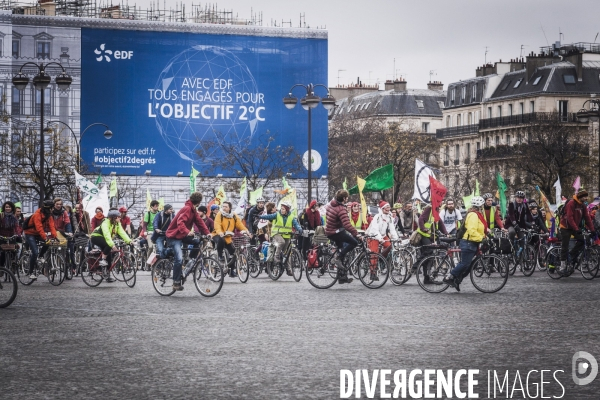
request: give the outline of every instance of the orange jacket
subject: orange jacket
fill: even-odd
[[[57,238],[57,233],[54,225],[54,221],[51,215],[42,222],[43,215],[41,209],[39,209],[31,216],[29,223],[29,227],[25,231],[25,235],[40,236],[43,241],[47,240],[46,232],[49,230],[53,238]]]

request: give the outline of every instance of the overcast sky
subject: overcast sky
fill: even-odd
[[[434,70],[433,80],[440,80],[445,84],[475,76],[475,67],[484,64],[486,48],[488,61],[508,60],[519,56],[524,45],[523,55],[559,40],[559,31],[563,33],[562,43],[593,42],[600,29],[600,0],[414,0],[410,1],[394,0],[305,0],[301,1],[279,0],[221,0],[216,3],[220,9],[232,10],[242,18],[250,18],[251,9],[263,13],[263,25],[268,26],[273,18],[280,25],[282,20],[292,21],[294,27],[298,27],[300,14],[304,12],[307,24],[313,27],[325,25],[329,35],[329,86],[337,85],[339,69],[339,84],[355,83],[358,76],[365,83],[381,82],[402,75],[408,82],[408,88],[425,88],[430,76],[430,71]]]

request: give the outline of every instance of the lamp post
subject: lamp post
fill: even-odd
[[[60,123],[67,127],[73,136],[77,146],[77,164],[78,166],[77,171],[80,172],[81,170],[81,139],[87,130],[94,126],[101,125],[105,127],[106,129],[103,135],[107,140],[112,138],[113,134],[107,125],[103,123],[93,123],[87,126],[80,134],[78,139],[72,128],[64,122],[56,120],[58,121],[48,121],[45,131],[51,134],[54,129],[50,128],[50,124]]]
[[[51,82],[51,78],[46,72],[47,67],[53,65],[60,67],[63,72],[55,77],[55,82],[60,91],[66,91],[70,86],[72,82],[72,77],[67,74],[65,69],[60,63],[54,62],[37,64],[33,62],[27,62],[20,67],[18,74],[12,78],[13,85],[20,91],[24,90],[29,82],[29,77],[22,72],[24,67],[29,65],[34,66],[38,69],[38,74],[33,77],[33,82],[35,89],[40,91],[40,208],[45,198],[44,165],[45,160],[44,147],[44,116],[45,94],[45,90]]]
[[[577,120],[584,123],[588,122],[597,123],[600,119],[600,99],[590,99],[583,103],[582,109],[577,112]],[[599,152],[598,167],[598,190],[600,196],[600,138],[599,136],[598,148]],[[584,108],[589,102],[589,109]]]
[[[293,88],[302,87],[306,90],[306,94],[300,101],[302,108],[308,111],[308,158],[307,162],[308,176],[308,203],[310,203],[312,196],[312,131],[311,127],[312,123],[312,118],[311,111],[321,103],[325,109],[329,111],[335,107],[335,98],[331,95],[327,86],[320,84],[313,84],[311,83],[307,85],[295,84],[289,91],[288,96],[283,99],[283,102],[286,108],[291,110],[296,106],[298,99],[292,95]],[[326,97],[322,99],[313,92],[316,87],[322,87],[326,89],[327,93]]]

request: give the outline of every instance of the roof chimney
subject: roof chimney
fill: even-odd
[[[386,80],[385,85],[385,90],[393,90],[394,88],[394,82],[390,80]]]
[[[443,89],[443,83],[439,81],[432,81],[434,82],[429,82],[427,85],[428,90],[437,90],[442,91]]]
[[[405,92],[406,92],[407,88],[407,82],[401,77],[393,82],[393,87],[394,91]]]

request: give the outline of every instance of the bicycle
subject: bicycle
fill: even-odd
[[[240,237],[233,237],[233,243],[235,250],[234,254],[230,255],[228,251],[224,251],[225,263],[224,274],[229,275],[229,269],[235,267],[238,279],[243,283],[247,283],[250,272],[248,258],[249,238],[245,236]],[[231,236],[234,234],[226,235],[227,236]]]
[[[86,285],[93,287],[97,287],[104,279],[108,279],[110,275],[119,281],[125,282],[128,287],[133,288],[136,282],[136,268],[131,262],[131,257],[122,248],[126,246],[122,241],[117,240],[115,243],[116,251],[112,251],[112,260],[110,265],[104,268],[99,264],[102,259],[102,253],[100,249],[93,249],[86,254],[79,267],[82,279]]]
[[[348,272],[356,264],[358,278],[367,288],[374,289],[380,288],[386,283],[389,276],[389,268],[386,259],[378,253],[374,253],[369,250],[363,240],[359,240],[359,249],[349,263],[345,263],[344,267]],[[316,265],[306,267],[306,277],[310,284],[316,288],[321,289],[327,289],[333,286],[338,280],[338,269],[334,261],[335,256],[339,250],[335,245],[329,244],[319,244],[312,247],[317,250],[318,256]],[[349,257],[350,253],[345,256]]]
[[[265,268],[269,277],[274,281],[277,281],[283,274],[286,269],[296,282],[300,282],[302,275],[302,257],[299,251],[295,247],[295,241],[291,240],[286,250],[279,256],[280,260],[275,262],[276,255],[279,251],[279,247],[283,244],[271,242],[270,245],[270,257],[267,258]]]
[[[223,285],[224,279],[224,273],[223,269],[218,261],[212,257],[207,255],[206,249],[207,243],[211,240],[210,236],[203,237],[200,249],[189,272],[182,271],[182,285],[184,284],[188,276],[192,275],[196,289],[203,297],[212,297],[217,295],[220,291]],[[153,266],[151,276],[154,289],[162,296],[170,296],[176,291],[173,287],[173,271],[174,261],[172,256],[157,261]],[[189,249],[185,248],[182,267],[186,265],[189,260]]]
[[[15,235],[10,237],[6,237],[0,236],[0,250],[4,255],[4,264],[3,266],[14,274],[16,274],[18,268],[16,264],[18,247],[17,240],[21,236]]]
[[[525,235],[521,238],[516,237],[513,241],[509,240],[511,247],[511,252],[508,254],[503,254],[503,256],[506,260],[509,270],[509,275],[513,276],[518,267],[523,274],[523,275],[528,277],[532,275],[536,268],[537,264],[536,253],[532,245],[528,244],[531,238],[532,232],[533,231],[524,229]],[[496,237],[500,238],[509,239],[508,232],[499,232]]]
[[[392,240],[392,248],[387,257],[388,264],[390,265],[390,280],[394,286],[400,286],[410,279],[412,275],[412,267],[417,259],[416,248],[411,246],[408,239],[400,239],[396,240]]]
[[[43,257],[38,259],[34,267],[33,273],[37,278],[31,280],[29,270],[30,260],[32,253],[30,249],[25,249],[18,262],[17,277],[20,283],[26,286],[30,285],[41,275],[45,275],[50,283],[54,286],[58,286],[63,283],[65,278],[66,264],[60,250],[62,245],[57,239],[51,239],[46,242],[39,240],[37,242],[38,250],[43,246],[49,246]]]
[[[596,246],[592,246],[588,244],[591,234],[586,231],[583,234],[584,247],[576,260],[572,260],[569,253],[566,265],[566,269],[563,273],[557,268],[561,263],[560,259],[561,243],[554,243],[549,249],[545,261],[545,265],[548,276],[552,279],[557,280],[564,277],[568,277],[574,273],[575,269],[579,269],[583,278],[587,280],[592,280],[598,276],[600,269],[600,252]]]
[[[17,279],[11,270],[4,267],[0,267],[0,308],[5,308],[12,304],[15,299],[17,295],[18,289]]]
[[[497,292],[503,288],[507,281],[509,273],[507,265],[503,258],[495,254],[482,251],[481,245],[467,270],[466,270],[461,279],[469,275],[473,286],[482,293],[493,293]],[[441,243],[440,245],[427,245],[427,247],[436,250],[440,251],[436,254],[427,256],[420,261],[416,277],[420,287],[424,290],[430,293],[440,293],[445,291],[450,285],[447,283],[443,282],[444,277],[455,267],[453,254],[460,251],[460,247],[450,247]],[[448,238],[440,238],[442,242],[448,242],[456,239]],[[426,283],[424,277],[428,277]],[[491,242],[492,248],[495,244]]]

